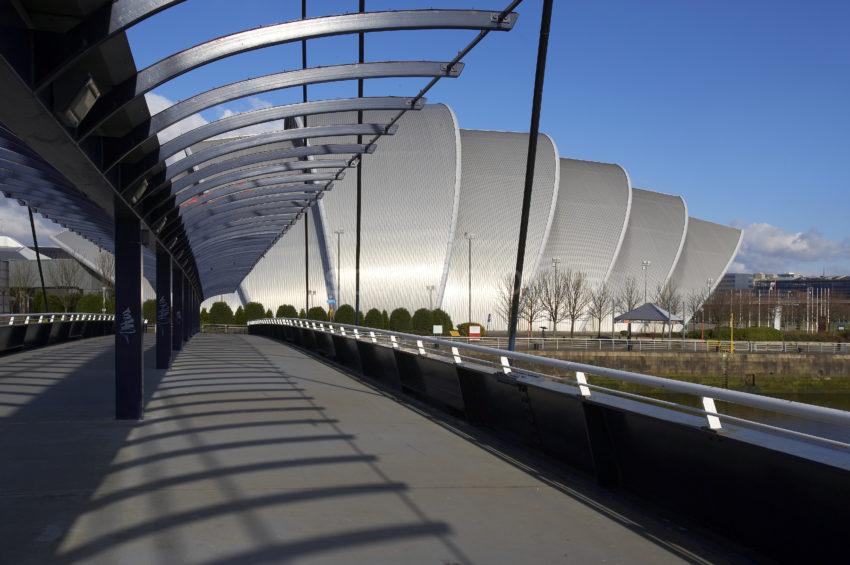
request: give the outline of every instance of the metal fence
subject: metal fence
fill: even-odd
[[[110,314],[94,313],[30,313],[26,314],[0,314],[0,326],[9,325],[23,325],[58,322],[73,321],[110,321],[114,319],[114,315]]]
[[[249,321],[248,325],[288,326],[333,334],[355,340],[368,340],[372,343],[406,351],[456,364],[472,363],[493,365],[495,369],[506,374],[526,375],[538,378],[552,378],[538,370],[541,366],[551,369],[562,381],[577,387],[581,396],[589,398],[596,391],[700,416],[705,419],[708,429],[721,430],[725,422],[748,428],[817,442],[821,444],[846,450],[850,449],[850,443],[785,427],[721,413],[718,409],[715,400],[765,412],[836,426],[840,429],[850,429],[850,412],[818,406],[621,370],[613,369],[488,346],[483,342],[422,336],[335,323],[285,318]],[[672,393],[676,393],[693,397],[701,408],[593,384],[593,377],[601,377]],[[672,343],[676,340],[656,340],[660,343]],[[605,340],[584,340],[590,342]]]
[[[202,333],[231,334],[248,334],[248,327],[244,325],[218,324],[203,324],[201,328]]]
[[[674,339],[610,339],[555,337],[533,338],[517,338],[516,350],[615,351],[658,352],[670,351],[691,352],[728,353],[733,351],[740,353],[801,353],[824,354],[850,354],[850,343],[832,342],[777,342]],[[508,337],[497,337],[476,338],[458,337],[444,337],[443,339],[455,342],[472,343],[498,348],[507,347]]]

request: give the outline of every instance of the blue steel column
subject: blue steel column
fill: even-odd
[[[142,313],[142,249],[140,220],[126,206],[122,201],[115,199],[115,223],[114,240],[115,256],[115,310],[116,314],[115,331],[115,371],[116,419],[138,420],[142,418],[143,386],[143,343],[144,339]]]
[[[172,298],[173,302],[172,306],[173,312],[172,347],[173,351],[180,351],[182,347],[183,303],[183,285],[184,283],[182,274],[176,264],[172,264]]]
[[[172,281],[171,257],[163,247],[157,245],[156,271],[156,369],[166,369],[170,366],[172,347]]]

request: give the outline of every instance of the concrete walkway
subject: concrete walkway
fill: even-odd
[[[560,484],[542,479],[460,432],[280,343],[253,336],[198,335],[179,356],[170,372],[146,371],[147,418],[138,424],[112,421],[112,338],[99,338],[0,358],[0,562],[5,563],[349,563],[555,563],[716,561],[721,553],[660,521],[626,509],[584,480]],[[153,366],[152,349],[148,348],[147,367]]]

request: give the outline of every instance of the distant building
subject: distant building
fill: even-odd
[[[746,290],[752,290],[754,283],[754,275],[745,273],[726,273],[716,287],[716,292],[727,292],[731,290],[741,291]]]
[[[810,289],[824,291],[828,290],[833,297],[850,297],[850,275],[822,276],[806,276],[789,273],[777,275],[764,275],[754,281],[754,288],[763,292],[771,291],[805,293]]]

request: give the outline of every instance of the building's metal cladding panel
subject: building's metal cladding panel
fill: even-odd
[[[694,294],[704,299],[719,283],[737,254],[742,240],[743,231],[739,229],[710,222],[691,217],[689,218],[688,231],[680,257],[671,278],[671,283],[675,285],[680,296],[686,301]]]
[[[542,270],[553,266],[553,260],[558,260],[558,268],[562,270],[570,269],[584,274],[589,285],[595,287],[604,281],[613,266],[627,226],[631,200],[631,189],[626,172],[618,165],[561,158],[558,197],[550,231],[540,266]]]
[[[448,275],[441,305],[457,324],[466,321],[468,314],[468,242],[464,233],[475,234],[472,243],[472,320],[486,324],[489,314],[492,320],[491,329],[508,326],[501,312],[499,282],[515,271],[528,142],[528,133],[461,130],[462,168],[460,200]],[[559,159],[555,145],[548,136],[541,134],[538,143],[525,257],[524,282],[531,279],[540,260],[550,228],[558,194]]]
[[[239,286],[245,299],[252,301],[259,302],[274,313],[280,305],[290,304],[300,310],[306,306],[305,272],[305,253],[304,214],[265,255]],[[309,255],[310,289],[317,293],[310,298],[310,306],[327,307],[327,297],[324,274],[319,254],[319,247],[312,217],[310,214],[308,249]]]
[[[411,309],[429,306],[429,286],[434,286],[433,298],[436,305],[452,231],[458,193],[459,132],[454,114],[443,104],[425,106],[422,110],[406,113],[399,122],[399,129],[394,136],[380,139],[375,154],[364,156],[362,177],[361,307],[364,313],[371,308],[390,311],[398,306]],[[356,169],[350,169],[344,180],[335,183],[335,187],[320,203],[324,209],[331,270],[335,287],[337,259],[337,230],[342,230],[340,266],[340,303],[355,305]],[[356,121],[356,113],[312,116],[308,118],[308,126]],[[388,122],[396,114],[392,112],[365,112],[364,121]],[[334,143],[349,143],[357,140],[333,138]]]
[[[680,255],[688,226],[687,207],[682,197],[633,188],[630,214],[624,239],[613,269],[608,280],[614,293],[618,293],[629,278],[633,278],[640,289],[643,298],[644,273],[642,269],[642,262],[649,260],[650,264],[646,271],[647,300],[652,301],[659,289],[665,285],[670,277]]]

